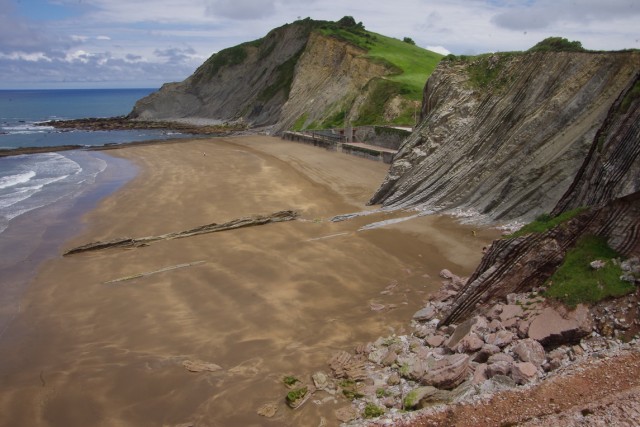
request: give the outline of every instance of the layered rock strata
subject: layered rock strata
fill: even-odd
[[[476,310],[476,306],[501,298],[512,292],[523,292],[543,284],[553,273],[563,260],[565,254],[581,236],[588,234],[604,237],[610,247],[625,257],[640,255],[640,160],[640,94],[638,90],[640,79],[637,74],[632,81],[611,108],[605,122],[594,138],[587,156],[573,183],[553,211],[559,213],[578,206],[592,206],[568,222],[543,233],[535,233],[520,237],[496,241],[482,260],[480,264],[458,296],[444,322],[456,322],[469,316]]]
[[[298,218],[298,213],[290,210],[280,211],[267,215],[258,215],[247,217],[238,218],[221,224],[213,223],[178,232],[174,232],[155,236],[149,236],[134,238],[126,237],[113,239],[106,242],[99,241],[86,244],[68,250],[62,255],[67,256],[87,252],[118,248],[134,248],[147,246],[155,242],[165,240],[170,240],[195,236],[199,235],[262,225],[280,222],[291,221]]]
[[[600,53],[548,52],[550,53],[498,54],[472,60],[442,61],[425,86],[423,98],[422,121],[419,127],[405,142],[396,157],[385,180],[369,203],[392,207],[420,206],[437,211],[462,210],[476,214],[477,219],[487,221],[522,219],[528,221],[541,213],[550,211],[570,186],[589,151],[594,137],[609,115],[611,107],[625,89],[631,86],[640,70],[640,52]]]

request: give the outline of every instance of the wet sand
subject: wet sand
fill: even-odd
[[[481,248],[498,235],[495,230],[474,230],[444,217],[425,217],[372,230],[358,231],[361,226],[406,214],[379,213],[338,223],[327,221],[335,215],[366,210],[365,203],[385,176],[387,165],[274,138],[256,136],[205,140],[132,147],[109,152],[135,162],[142,170],[136,178],[84,217],[84,231],[63,246],[67,249],[96,240],[156,235],[247,216],[291,209],[299,211],[301,220],[161,242],[137,249],[116,249],[56,258],[41,268],[22,301],[21,311],[0,342],[0,426],[171,426],[189,423],[195,426],[317,426],[324,416],[328,425],[337,425],[332,410],[347,404],[341,400],[320,405],[310,401],[295,412],[284,406],[283,375],[302,376],[326,368],[331,354],[388,334],[407,332],[410,318],[428,294],[439,287],[438,271],[444,267],[462,275],[471,273],[481,256]],[[224,369],[216,372],[191,373],[181,365],[186,359],[216,363]],[[258,417],[257,408],[271,401],[280,405],[274,418]],[[104,282],[190,263],[196,264],[111,284]]]

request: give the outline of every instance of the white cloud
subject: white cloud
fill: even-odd
[[[625,20],[640,16],[640,3],[636,0],[581,0],[580,2],[572,1],[537,0],[532,2],[517,2],[495,15],[492,21],[501,27],[513,30],[527,30],[549,28],[558,23],[579,23],[583,25],[595,22]]]
[[[581,41],[586,48],[606,50],[640,47],[640,0],[399,0],[395,2],[372,2],[368,0],[187,0],[169,0],[55,0],[57,4],[73,9],[65,20],[31,22],[27,16],[18,15],[15,0],[0,0],[0,84],[9,85],[21,79],[33,79],[91,81],[171,81],[184,79],[214,52],[247,41],[262,37],[271,29],[307,16],[321,20],[337,20],[348,14],[363,22],[367,29],[396,38],[411,37],[419,45],[441,53],[472,54],[503,50],[524,50],[548,36],[559,36]]]
[[[433,52],[439,53],[443,55],[449,55],[451,52],[449,50],[442,46],[434,46],[428,45],[424,48]]]
[[[258,1],[252,0],[214,0],[206,9],[207,14],[212,16],[228,18],[236,20],[250,20],[262,18],[273,15],[276,10],[275,0]]]

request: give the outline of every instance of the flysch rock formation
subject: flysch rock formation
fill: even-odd
[[[569,189],[553,210],[555,215],[577,207],[589,208],[574,218],[545,232],[496,241],[484,257],[476,270],[458,295],[444,321],[450,323],[466,318],[476,311],[479,306],[504,297],[510,293],[527,291],[544,283],[562,262],[566,253],[581,236],[588,234],[605,238],[609,246],[625,257],[640,257],[640,132],[640,73],[635,76],[610,109],[605,122],[594,137],[589,152]]]
[[[443,60],[424,86],[422,120],[418,128],[404,143],[394,160],[387,177],[369,203],[390,207],[421,207],[425,209],[473,215],[478,222],[521,220],[527,222],[544,212],[550,212],[570,186],[589,151],[596,134],[608,117],[612,105],[636,78],[640,70],[640,52],[581,53],[571,52],[538,52],[521,54],[497,54],[472,59]]]
[[[322,122],[328,118],[343,114],[346,121],[358,119],[361,106],[367,103],[379,80],[398,71],[390,65],[367,57],[367,51],[346,41],[321,32],[324,25],[341,25],[306,18],[273,30],[261,39],[217,52],[183,82],[165,84],[160,90],[138,101],[128,117],[135,120],[148,121],[181,121],[198,124],[243,123],[252,128],[267,128],[273,135],[287,130],[297,123],[309,124]]]

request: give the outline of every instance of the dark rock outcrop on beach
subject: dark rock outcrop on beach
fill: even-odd
[[[112,117],[108,118],[88,118],[64,120],[54,120],[40,123],[43,126],[50,126],[64,130],[108,131],[119,130],[134,130],[138,129],[145,130],[153,129],[165,131],[170,131],[188,134],[223,136],[232,132],[244,130],[244,126],[240,125],[202,125],[179,122],[163,121],[140,121],[132,120],[126,117]]]
[[[423,94],[422,121],[418,128],[404,143],[395,158],[387,177],[369,203],[392,207],[421,206],[438,211],[467,211],[476,215],[476,220],[487,222],[518,219],[529,221],[541,213],[550,212],[571,184],[589,151],[596,134],[605,122],[611,122],[612,128],[633,128],[632,116],[627,123],[610,117],[611,107],[633,83],[640,72],[640,51],[603,53],[585,52],[544,52],[517,54],[498,54],[467,59],[443,60],[427,82]],[[618,154],[606,150],[601,156],[614,156]],[[620,189],[628,184],[618,183]]]
[[[135,238],[128,237],[115,239],[105,242],[98,241],[70,249],[63,254],[66,256],[86,252],[115,248],[130,248],[143,247],[155,242],[163,240],[170,240],[217,232],[262,225],[279,222],[291,221],[298,218],[298,212],[287,210],[273,213],[269,215],[259,215],[231,220],[222,224],[218,224],[214,223],[201,226],[188,230],[160,235]]]

